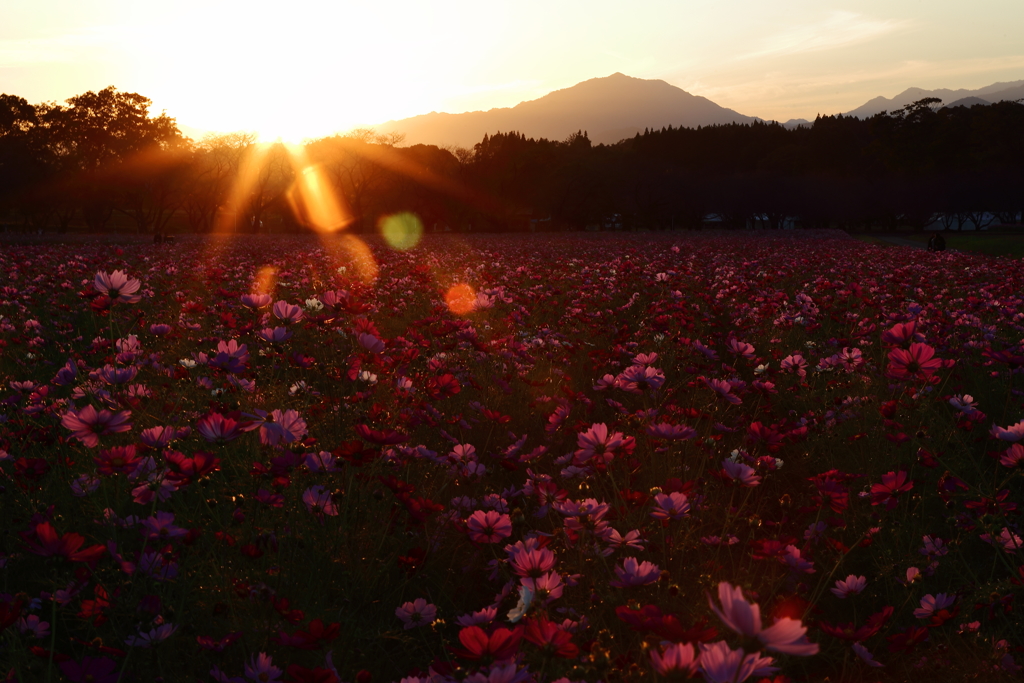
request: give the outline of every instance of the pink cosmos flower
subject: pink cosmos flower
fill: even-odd
[[[888,357],[890,362],[887,368],[887,374],[891,377],[897,379],[913,379],[927,380],[931,379],[936,371],[943,367],[943,361],[935,356],[935,349],[923,343],[914,343],[906,350],[898,348],[890,350]]]
[[[954,396],[948,400],[950,404],[959,411],[968,414],[976,412],[977,403],[971,395],[966,394]]]
[[[934,596],[930,594],[924,596],[920,602],[920,607],[914,610],[914,616],[919,619],[928,619],[935,613],[952,606],[956,602],[956,597],[941,593]]]
[[[1004,429],[994,424],[990,432],[991,436],[1000,440],[1011,442],[1017,442],[1024,439],[1024,420],[1021,421]]]
[[[802,557],[801,550],[793,545],[787,545],[784,553],[778,558],[782,563],[786,564],[795,571],[810,574],[817,572],[813,567],[813,562]]]
[[[123,384],[129,382],[135,378],[138,371],[136,367],[132,366],[124,368],[120,368],[107,364],[98,372],[99,378],[108,384],[112,385]]]
[[[705,384],[714,391],[722,398],[733,405],[737,405],[742,403],[742,399],[732,393],[733,385],[729,381],[714,379],[704,379]]]
[[[617,578],[610,582],[610,586],[622,588],[646,585],[656,582],[660,577],[660,568],[647,560],[639,564],[635,558],[630,557],[625,559],[622,563],[613,569]]]
[[[866,577],[862,576],[859,577],[851,574],[844,580],[837,580],[834,588],[830,589],[833,594],[840,599],[844,599],[851,595],[858,594],[863,591],[866,586]]]
[[[71,430],[73,436],[81,441],[86,447],[93,448],[99,445],[99,436],[129,431],[133,427],[129,421],[131,417],[131,411],[124,411],[113,413],[105,409],[98,411],[90,404],[79,410],[71,409],[62,416],[61,423],[65,428]]]
[[[1024,541],[1017,535],[1009,530],[1008,528],[1004,527],[999,536],[993,540],[990,534],[983,534],[979,537],[984,541],[1001,545],[1007,553],[1013,554],[1024,547]]]
[[[296,323],[303,319],[303,309],[297,305],[290,304],[283,300],[275,302],[273,309],[273,315],[286,324]]]
[[[385,350],[385,343],[373,335],[365,333],[360,333],[357,338],[359,345],[370,353],[375,354],[379,354]]]
[[[1018,467],[1024,465],[1024,445],[1015,442],[1008,450],[1004,452],[1000,458],[1000,463],[1006,467],[1011,468]]]
[[[170,325],[166,324],[158,323],[150,326],[150,332],[156,336],[163,336],[169,333],[172,329]]]
[[[844,347],[843,351],[838,355],[838,359],[843,368],[848,372],[852,372],[863,363],[863,358],[861,349]]]
[[[465,627],[477,625],[484,625],[493,622],[497,615],[497,607],[492,605],[478,611],[457,617],[456,621],[459,625]]]
[[[245,676],[251,680],[261,683],[274,683],[279,680],[283,672],[281,669],[273,665],[272,657],[261,651],[258,656],[253,656],[248,663],[245,664]]]
[[[652,518],[665,520],[669,519],[676,520],[681,519],[689,513],[690,509],[690,505],[686,495],[678,492],[673,492],[669,494],[656,494],[655,499],[656,508],[650,513]]]
[[[436,614],[436,606],[427,602],[422,598],[418,598],[414,601],[405,603],[395,611],[396,616],[403,621],[406,630],[420,626],[429,625],[435,620]]]
[[[510,536],[512,531],[511,519],[507,514],[503,514],[493,510],[488,511],[476,510],[467,520],[467,529],[470,539],[477,543],[496,543]]]
[[[123,641],[128,645],[134,647],[149,648],[162,642],[168,638],[176,632],[178,626],[168,623],[164,623],[146,632],[140,632],[136,635],[130,636]]]
[[[734,338],[730,338],[727,343],[727,347],[730,352],[751,361],[754,358],[755,348],[749,343],[739,341]]]
[[[673,425],[662,421],[661,423],[649,425],[646,430],[648,435],[654,438],[670,440],[683,440],[693,438],[696,434],[696,430],[685,425]]]
[[[671,677],[685,676],[690,677],[696,673],[697,665],[697,658],[695,649],[691,643],[671,643],[663,646],[661,654],[655,649],[650,649],[650,657],[653,668],[660,676]]]
[[[723,474],[733,481],[747,487],[753,487],[761,484],[761,478],[756,473],[754,469],[742,463],[736,462],[730,459],[722,460]]]
[[[614,458],[615,451],[620,448],[632,449],[634,442],[633,437],[625,437],[619,432],[610,433],[605,423],[597,423],[585,432],[578,434],[577,440],[578,450],[575,451],[573,463],[580,466],[596,456],[608,463]]]
[[[648,366],[635,365],[627,369],[616,378],[616,385],[621,389],[630,393],[638,394],[648,389],[655,390],[659,389],[665,382],[665,376],[660,369]]]
[[[322,520],[323,516],[337,516],[338,512],[337,508],[332,498],[331,492],[319,485],[315,485],[305,490],[303,494],[302,499],[307,508],[310,513],[315,515]]]
[[[513,545],[508,545],[505,549],[509,557],[509,563],[512,570],[516,575],[523,577],[537,577],[549,572],[554,568],[556,560],[554,553],[547,548],[525,547],[522,541]]]
[[[257,336],[261,339],[270,343],[282,343],[291,338],[293,333],[287,328],[283,327],[276,327],[274,328],[266,328],[257,333]]]
[[[780,366],[783,371],[796,374],[801,378],[806,378],[806,373],[807,363],[801,354],[794,354],[788,356],[782,360]]]
[[[173,524],[175,517],[173,513],[162,511],[157,511],[154,515],[141,521],[144,531],[144,535],[151,541],[163,541],[180,539],[184,537],[189,533],[185,528],[178,527]]]
[[[247,432],[259,427],[261,444],[273,446],[280,442],[291,443],[299,440],[307,434],[307,424],[295,410],[290,409],[283,411],[275,409],[269,413],[262,410],[254,410],[255,415],[246,415],[246,417],[253,418],[253,422],[243,425],[242,429]]]
[[[762,626],[759,604],[749,603],[744,599],[742,589],[725,582],[719,582],[718,592],[721,609],[717,607],[709,596],[709,604],[716,615],[732,630],[747,637],[757,637],[767,649],[786,654],[805,656],[817,654],[819,646],[806,640],[806,628],[799,621],[786,617],[780,618],[773,626],[762,630]]]
[[[777,667],[772,666],[774,659],[770,657],[763,657],[758,653],[746,654],[742,648],[733,651],[723,640],[710,644],[700,644],[700,650],[699,667],[707,683],[741,683],[753,675],[762,676],[768,676],[777,671]]]
[[[96,274],[94,281],[95,288],[113,301],[119,301],[132,304],[140,302],[142,297],[137,293],[141,286],[140,280],[133,278],[129,278],[122,270],[116,270],[111,275],[102,270]]]
[[[871,652],[865,647],[859,643],[853,643],[851,647],[858,657],[868,665],[872,667],[880,668],[884,666],[875,660]]]
[[[267,294],[245,294],[240,297],[239,300],[242,305],[253,310],[268,306],[272,302],[272,297]]]

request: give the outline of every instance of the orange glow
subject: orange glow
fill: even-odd
[[[276,283],[276,275],[278,271],[276,267],[268,265],[261,268],[257,275],[252,287],[252,291],[257,294],[273,294]]]
[[[270,149],[270,145],[255,145],[248,149],[240,165],[238,175],[232,187],[224,207],[218,216],[215,227],[215,232],[234,232],[250,211],[247,205],[250,194],[258,182]]]
[[[451,312],[457,315],[466,315],[472,312],[475,308],[476,298],[476,294],[472,288],[468,285],[463,283],[457,283],[450,288],[445,295],[445,302]]]
[[[295,180],[286,195],[294,216],[300,223],[321,233],[332,233],[343,229],[351,223],[352,219],[348,211],[344,209],[325,172],[319,164],[312,164],[308,161],[304,146],[288,146],[288,153],[295,172]]]
[[[351,235],[344,235],[340,241],[340,246],[345,255],[348,262],[354,267],[356,275],[365,284],[371,284],[377,279],[378,269],[375,258],[367,244],[360,239]]]

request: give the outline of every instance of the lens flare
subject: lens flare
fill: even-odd
[[[445,302],[450,311],[454,314],[459,315],[466,315],[470,313],[475,309],[476,301],[476,294],[472,288],[468,285],[463,283],[458,283],[449,288],[445,295]]]
[[[319,233],[332,233],[343,229],[353,222],[349,212],[345,210],[326,173],[321,165],[309,163],[304,147],[288,146],[288,152],[295,174],[295,179],[286,194],[288,202],[297,221]]]
[[[276,283],[277,268],[271,265],[267,265],[260,269],[257,274],[252,286],[252,292],[256,294],[273,294]]]
[[[377,279],[378,271],[376,261],[368,245],[362,240],[351,235],[343,235],[339,245],[344,255],[343,260],[354,267],[355,273],[364,284],[371,284]]]
[[[418,244],[423,233],[423,225],[418,216],[410,212],[403,212],[383,217],[379,222],[379,228],[384,239],[393,249],[406,250],[413,248]]]

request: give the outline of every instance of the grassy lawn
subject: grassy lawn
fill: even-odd
[[[960,251],[980,253],[996,256],[1009,256],[1019,258],[1024,258],[1024,234],[979,234],[948,232],[942,232],[946,241],[947,249],[955,249]],[[926,245],[931,233],[900,233],[899,237]],[[864,243],[886,246],[895,246],[876,236],[860,234],[855,237]]]

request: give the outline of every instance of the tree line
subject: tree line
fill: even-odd
[[[212,135],[196,141],[182,135],[172,117],[152,114],[148,98],[110,88],[57,103],[30,104],[21,97],[0,94],[0,224],[10,229],[102,232],[125,224],[140,233],[239,231],[289,232],[342,227],[358,232],[373,231],[382,216],[405,211],[416,213],[428,230],[493,231],[699,228],[703,226],[780,228],[784,226],[870,228],[980,225],[1017,222],[1024,207],[1024,104],[1017,102],[939,109],[939,100],[929,99],[866,119],[820,115],[811,125],[790,130],[776,123],[648,130],[614,145],[593,145],[582,130],[563,140],[533,139],[514,131],[485,136],[473,149],[403,144],[401,135],[381,136],[368,128],[312,140],[301,145],[259,144],[254,133]],[[314,205],[326,193],[339,203],[341,216],[325,227]]]

